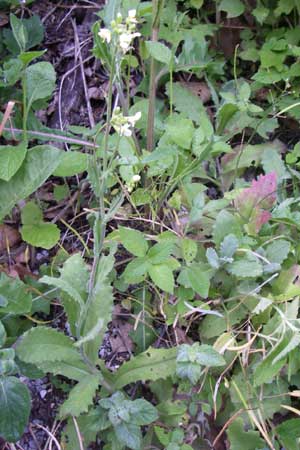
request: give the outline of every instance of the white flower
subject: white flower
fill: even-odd
[[[107,42],[108,43],[112,42],[111,41],[111,32],[110,30],[106,28],[102,28],[102,30],[101,28],[98,34],[102,40]]]
[[[127,33],[121,33],[119,37],[119,44],[123,52],[125,53],[130,49],[130,45],[132,40],[133,39],[131,34]]]
[[[132,182],[136,183],[140,181],[141,179],[140,175],[136,174],[134,176],[133,174],[132,181]]]
[[[132,116],[128,116],[127,119],[131,126],[135,126],[135,124],[139,119],[140,121],[141,116],[142,116],[141,112],[137,112],[136,114]]]
[[[126,124],[121,125],[119,131],[120,136],[131,137],[132,135],[132,130],[130,128],[130,124],[128,123],[124,123]]]
[[[130,10],[128,12],[128,17],[132,19],[133,17],[135,20],[136,16],[136,10],[134,9]]]

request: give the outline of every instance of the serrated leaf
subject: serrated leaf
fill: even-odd
[[[268,148],[263,152],[262,159],[262,165],[264,170],[267,174],[270,173],[275,172],[279,180],[285,179],[290,177],[290,176],[285,166],[283,161],[280,156],[277,152],[270,148]]]
[[[189,263],[190,263],[195,259],[197,252],[198,249],[197,244],[194,240],[186,238],[184,238],[181,243],[181,245],[183,256],[186,262]]]
[[[186,272],[189,283],[193,290],[198,293],[201,297],[206,298],[208,297],[208,295],[210,284],[210,279],[209,272],[207,271],[203,271],[203,267],[202,269],[201,265],[193,264],[186,268]]]
[[[215,222],[213,226],[213,235],[214,243],[218,246],[228,234],[233,234],[240,238],[241,234],[241,227],[239,222],[237,218],[231,214],[224,208],[217,216]]]
[[[0,273],[0,296],[6,299],[6,304],[0,306],[0,314],[8,314],[17,315],[29,313],[31,309],[32,305],[32,297],[26,286],[22,281],[17,278],[12,278],[8,277],[5,273]]]
[[[68,399],[64,402],[60,408],[59,415],[62,419],[69,415],[77,417],[82,413],[87,412],[90,405],[92,404],[95,394],[100,382],[99,375],[95,374],[96,375],[88,375],[75,386],[70,392]]]
[[[266,247],[266,258],[272,263],[282,264],[282,263],[287,257],[289,253],[291,245],[290,242],[286,241],[282,239],[278,239],[276,240],[275,240]]]
[[[273,359],[272,364],[273,365],[282,360],[286,356],[293,350],[299,346],[300,342],[300,334],[298,333],[296,333],[290,338],[286,346],[282,349],[280,353],[276,354],[278,355]]]
[[[91,361],[96,362],[98,358],[98,352],[108,325],[112,318],[114,299],[112,288],[110,285],[97,281],[95,287],[92,293],[83,329],[82,336],[83,338],[92,334],[99,322],[100,317],[102,320],[102,327],[93,338],[84,344],[85,351]]]
[[[255,278],[261,276],[263,272],[263,268],[261,263],[255,258],[243,258],[245,259],[240,259],[235,261],[232,263],[227,265],[227,269],[229,273],[236,276],[238,278]]]
[[[150,264],[148,268],[148,270],[151,280],[161,289],[171,294],[173,293],[175,283],[173,273],[172,271],[167,265],[163,264],[158,264],[154,265]]]
[[[25,158],[27,151],[27,142],[22,142],[16,146],[8,145],[4,146],[0,146],[0,179],[5,181],[9,181],[12,177],[18,170],[21,166]]]
[[[46,276],[42,277],[41,282],[58,287],[61,291],[61,299],[69,321],[71,329],[73,335],[76,335],[76,324],[83,309],[83,304],[86,300],[87,294],[87,287],[89,278],[89,274],[87,266],[79,253],[77,253],[68,258],[65,262],[62,269],[60,278],[55,278]]]
[[[57,331],[54,329],[39,326],[30,330],[23,335],[22,339],[18,344],[16,354],[22,360],[28,363],[37,364],[50,361],[75,361],[80,360],[80,355],[76,349],[75,349],[73,341],[68,337],[62,333]]]
[[[141,449],[142,441],[142,434],[139,426],[136,425],[131,423],[122,422],[122,423],[114,427],[115,432],[117,438],[119,442],[133,450],[139,450]]]
[[[0,377],[0,402],[1,406],[0,411],[0,436],[9,442],[15,442],[20,439],[28,422],[31,404],[30,394],[27,386],[15,377]]]
[[[67,294],[80,305],[82,311],[83,309],[84,303],[82,298],[76,289],[70,284],[65,280],[62,278],[57,278],[46,276],[45,276],[40,279],[41,284],[42,282],[51,286],[54,286],[61,290]]]
[[[34,101],[48,97],[53,93],[55,87],[56,77],[55,71],[52,65],[48,62],[39,62],[29,66],[25,71],[25,87],[27,99],[27,109],[31,106]]]
[[[172,54],[170,49],[165,45],[159,42],[149,41],[147,42],[146,43],[146,47],[152,57],[156,60],[162,63],[169,65],[171,61],[172,57]]]
[[[176,348],[160,349],[149,348],[146,352],[141,353],[127,362],[123,364],[113,378],[114,385],[115,389],[119,389],[128,384],[137,382],[138,381],[145,381],[149,380],[154,381],[160,379],[164,379],[174,374],[176,369],[176,362],[177,350]]]
[[[184,378],[188,378],[193,385],[199,380],[201,375],[202,367],[216,367],[225,365],[225,361],[223,357],[211,346],[205,344],[201,345],[197,342],[192,345],[183,344],[178,347],[178,350],[176,362],[176,372],[179,377]]]
[[[13,177],[8,182],[0,181],[0,194],[1,198],[5,198],[5,202],[0,202],[0,220],[4,218],[12,209],[18,201],[26,199],[32,192],[36,191],[41,184],[51,175],[59,163],[61,155],[61,151],[49,145],[44,145],[40,146],[37,146],[28,151],[25,159],[21,167]]]
[[[220,256],[223,258],[231,258],[235,253],[238,248],[239,242],[236,236],[232,234],[230,234],[225,237],[220,246]]]
[[[84,153],[77,151],[69,151],[67,152],[63,152],[61,160],[58,166],[54,172],[54,176],[63,177],[69,177],[83,172],[87,170],[88,162],[88,155]]]
[[[80,360],[70,361],[66,362],[62,361],[55,361],[38,363],[39,369],[46,373],[50,373],[54,375],[61,375],[68,378],[73,381],[81,381],[90,375],[90,370],[85,363]]]
[[[263,297],[261,297],[258,304],[256,306],[253,310],[252,312],[255,314],[259,314],[266,310],[269,306],[273,304],[273,302],[271,299]]]
[[[259,432],[250,430],[251,431],[245,431],[243,421],[241,418],[237,418],[228,428],[228,436],[230,443],[230,450],[248,450],[261,449],[265,448],[265,443],[260,437]]]
[[[299,417],[294,419],[290,419],[284,421],[275,428],[275,433],[279,435],[281,441],[285,448],[289,450],[299,450],[299,446],[298,443],[300,435],[300,421]]]
[[[288,344],[288,339],[284,338],[266,357],[263,361],[259,363],[254,372],[254,385],[259,386],[263,384],[263,383],[267,383],[271,381],[284,365],[286,361],[285,357],[273,364],[274,359],[283,351]]]
[[[119,227],[120,238],[122,244],[129,252],[138,257],[142,257],[146,255],[148,248],[148,244],[144,236],[140,231],[129,228]]]
[[[219,269],[220,265],[220,260],[218,255],[216,251],[213,247],[209,247],[206,251],[206,257],[211,267],[215,269]]]
[[[130,402],[129,404],[129,408],[131,419],[131,423],[133,423],[140,426],[147,425],[153,422],[158,418],[158,414],[156,408],[150,403],[144,399],[140,398]]]
[[[151,264],[162,264],[166,262],[169,258],[174,248],[174,243],[171,241],[164,241],[166,242],[162,242],[158,243],[151,247],[149,251],[148,250],[147,258]]]
[[[143,281],[147,272],[149,265],[148,260],[145,256],[144,258],[137,258],[130,262],[126,267],[122,275],[123,275],[125,282],[129,284],[134,284],[139,283]]]

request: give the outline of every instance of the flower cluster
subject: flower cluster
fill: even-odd
[[[138,32],[136,32],[137,19],[136,18],[136,10],[130,10],[127,17],[124,22],[122,16],[119,12],[117,15],[117,18],[111,22],[111,29],[103,28],[99,31],[99,35],[103,41],[109,43],[115,38],[117,44],[120,48],[123,54],[126,54],[132,46],[131,46],[133,39],[142,35]]]
[[[126,185],[128,192],[131,193],[135,187],[135,186],[141,179],[140,175],[137,174],[136,173]]]
[[[141,112],[138,112],[132,116],[124,116],[121,111],[120,107],[116,107],[113,112],[113,114],[111,120],[111,124],[117,133],[121,136],[130,137],[132,134],[132,129],[135,125],[135,124],[141,117]]]

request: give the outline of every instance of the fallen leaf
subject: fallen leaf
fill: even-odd
[[[21,241],[21,236],[19,232],[14,228],[10,226],[5,224],[1,224],[0,227],[0,252],[6,251],[7,250],[13,247]]]

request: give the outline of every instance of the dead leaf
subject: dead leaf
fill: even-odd
[[[21,241],[21,236],[19,232],[14,228],[10,226],[5,224],[1,224],[0,227],[0,252],[2,252],[8,250],[13,247]]]

